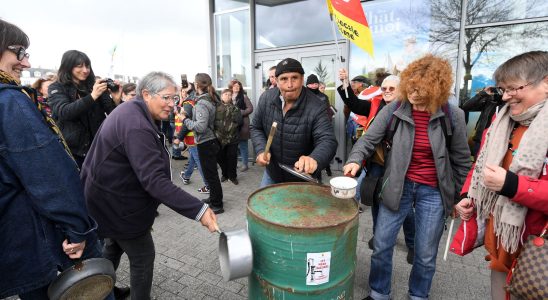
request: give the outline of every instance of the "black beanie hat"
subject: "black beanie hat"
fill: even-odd
[[[306,85],[312,84],[319,83],[319,79],[318,78],[315,74],[312,74],[308,76],[306,81]]]
[[[296,72],[301,74],[304,75],[304,70],[300,62],[294,59],[290,58],[287,58],[283,60],[276,66],[276,70],[275,75],[277,77],[283,73]]]

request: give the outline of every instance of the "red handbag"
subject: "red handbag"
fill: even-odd
[[[467,221],[462,221],[454,237],[450,246],[450,251],[460,256],[463,256],[471,252],[476,248],[482,246],[484,242],[485,230],[485,221],[477,219],[475,211],[471,218]]]

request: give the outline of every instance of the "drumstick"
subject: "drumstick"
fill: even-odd
[[[450,244],[452,233],[453,228],[454,224],[454,219],[452,219],[451,222],[448,234],[448,236],[447,240],[444,254],[443,259],[445,261],[447,260],[447,256]]]
[[[274,136],[276,132],[277,126],[277,122],[273,122],[267,141],[267,143],[264,152],[264,159],[268,159],[266,158],[273,140]]]

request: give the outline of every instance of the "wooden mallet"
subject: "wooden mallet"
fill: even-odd
[[[274,121],[271,127],[270,132],[268,137],[266,146],[264,152],[264,157],[265,161],[267,159],[267,155],[271,146],[272,142],[276,132],[277,126],[277,122]]]

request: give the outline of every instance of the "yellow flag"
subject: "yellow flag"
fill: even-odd
[[[359,0],[327,0],[328,9],[331,15],[335,16],[336,23],[339,30],[342,35],[349,40],[368,53],[372,58],[374,55],[372,34]]]

